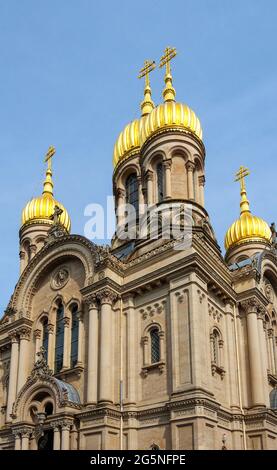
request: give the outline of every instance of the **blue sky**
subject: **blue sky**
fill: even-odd
[[[219,243],[223,246],[224,233],[239,213],[239,187],[233,181],[233,176],[241,164],[251,167],[251,174],[247,182],[252,211],[270,223],[277,219],[277,211],[275,207],[277,99],[276,79],[277,75],[276,47],[277,39],[277,4],[275,0],[166,0],[114,1],[98,2],[94,0],[0,0],[0,138],[1,172],[0,314],[5,307],[18,279],[19,264],[18,251],[18,232],[22,208],[31,197],[40,194],[44,170],[43,157],[49,145],[55,145],[57,150],[54,162],[55,195],[67,208],[71,216],[73,233],[83,233],[85,220],[84,207],[91,202],[104,203],[107,195],[111,194],[113,143],[125,124],[139,115],[139,103],[142,97],[143,83],[137,79],[138,71],[146,58],[158,60],[167,45],[174,46],[179,50],[173,66],[174,83],[177,93],[177,99],[190,105],[201,119],[206,147],[206,203]],[[160,102],[163,85],[163,72],[156,70],[152,75],[153,97],[156,103]]]

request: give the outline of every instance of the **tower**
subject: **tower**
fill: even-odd
[[[176,101],[176,93],[172,83],[171,60],[176,56],[176,49],[167,47],[160,61],[160,67],[165,67],[165,86],[163,92],[163,102],[155,107],[152,100],[149,74],[154,68],[154,63],[146,61],[145,66],[141,71],[139,77],[146,76],[144,94],[144,99],[141,105],[141,117],[127,125],[120,134],[115,144],[113,160],[114,167],[113,180],[114,194],[116,203],[118,227],[117,234],[113,242],[113,248],[117,248],[125,244],[129,240],[135,237],[137,245],[142,238],[146,238],[149,230],[149,214],[154,213],[159,220],[161,212],[165,217],[165,224],[172,226],[176,221],[172,215],[172,207],[186,205],[190,210],[189,225],[200,228],[205,226],[207,232],[214,240],[214,236],[204,204],[205,166],[205,149],[202,138],[202,130],[200,122],[193,110],[187,105]],[[140,229],[126,237],[121,236],[126,226],[125,209],[125,204],[131,204],[135,209],[134,218],[138,219],[139,214]],[[164,231],[170,232],[170,227]]]

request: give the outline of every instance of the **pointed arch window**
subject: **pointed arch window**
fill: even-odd
[[[137,176],[135,173],[131,173],[128,177],[126,181],[126,202],[134,207],[134,208],[137,214],[138,212],[138,187]]]
[[[71,309],[71,368],[75,367],[77,363],[78,359],[78,347],[79,327],[79,320],[77,316],[78,310],[78,305],[74,304]]]
[[[63,360],[64,338],[64,320],[63,322],[64,314],[64,308],[62,302],[59,302],[56,314],[56,334],[55,355],[55,373],[58,373],[62,368],[63,364]]]
[[[46,361],[48,358],[48,319],[46,318],[45,317],[42,321],[42,345],[45,351],[45,355]]]
[[[164,174],[162,161],[157,164],[156,171],[157,189],[157,202],[161,202],[163,200],[164,196]]]
[[[219,356],[219,341],[220,337],[219,336],[219,332],[216,330],[214,330],[212,334],[212,362],[217,365],[221,365],[219,363],[220,354]]]
[[[158,328],[153,328],[150,333],[151,345],[151,362],[152,364],[156,363],[160,361],[160,339],[159,332]]]

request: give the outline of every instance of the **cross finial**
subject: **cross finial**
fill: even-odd
[[[48,164],[48,169],[50,169],[51,171],[52,165],[52,159],[55,153],[55,149],[54,146],[50,146],[45,157],[45,162],[49,163]]]
[[[175,101],[175,94],[176,96],[175,90],[172,84],[172,78],[170,65],[170,61],[175,57],[177,53],[176,48],[167,47],[164,52],[164,55],[161,57],[159,67],[164,67],[162,66],[166,65],[165,82],[165,87],[163,91],[163,95],[165,103],[166,102]]]
[[[170,62],[176,55],[177,53],[176,48],[167,47],[164,52],[164,55],[161,57],[159,67],[164,67],[162,66],[166,65],[166,74],[170,74],[171,73]]]
[[[156,66],[155,61],[153,61],[145,60],[144,65],[139,72],[138,79],[143,78],[145,75],[145,86],[149,86],[150,84],[149,77],[149,73],[154,70]]]
[[[240,181],[241,188],[241,192],[246,190],[245,185],[245,177],[249,175],[250,173],[249,169],[243,166],[240,166],[240,168],[238,172],[237,172],[235,176],[236,176],[235,181]]]
[[[245,177],[249,175],[250,173],[249,169],[243,166],[240,166],[240,170],[236,173],[235,177],[235,181],[240,181],[241,195],[241,200],[240,204],[241,210],[241,215],[246,212],[250,212],[249,203],[248,198],[247,200],[245,181]]]
[[[155,61],[150,61],[146,60],[144,63],[144,67],[139,71],[138,79],[139,78],[145,77],[145,79],[144,98],[141,104],[141,108],[142,116],[144,116],[150,113],[154,108],[154,104],[151,97],[151,90],[149,77],[149,73],[154,70],[156,66]]]
[[[44,160],[47,164],[46,177],[44,183],[44,187],[43,194],[53,195],[53,190],[52,171],[52,159],[55,153],[55,148],[51,145],[48,150]]]

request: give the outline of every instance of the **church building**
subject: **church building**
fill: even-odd
[[[250,171],[242,166],[236,176],[241,190],[240,215],[225,233],[225,254],[220,249],[205,206],[205,150],[200,120],[189,106],[177,101],[170,66],[176,49],[167,48],[159,65],[165,68],[165,85],[161,104],[153,105],[149,76],[156,64],[147,60],[140,74],[145,80],[144,96],[141,106],[141,116],[125,126],[114,145],[113,164],[113,187],[117,225],[110,247],[98,245],[81,235],[70,233],[71,221],[66,208],[53,197],[52,159],[56,149],[50,147],[46,157],[46,172],[42,194],[29,201],[23,210],[19,238],[20,276],[0,322],[0,450],[92,450],[149,449],[214,450],[277,449],[277,243],[275,226],[252,214],[246,191],[245,178]],[[129,206],[133,207],[133,216],[127,216]]]

